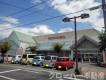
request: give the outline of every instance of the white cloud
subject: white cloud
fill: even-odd
[[[19,25],[19,20],[15,18],[11,17],[0,17],[0,18],[2,21],[2,23],[0,23],[0,31],[1,35],[0,33],[0,39],[4,38],[9,36],[12,31],[14,30],[22,32],[26,34],[33,35],[41,35],[48,34],[52,34],[55,32],[51,29],[50,29],[48,25],[37,25],[32,28],[25,28],[24,26],[22,27],[17,27],[15,26]]]
[[[49,5],[54,6],[54,10],[55,9],[61,13],[64,14],[72,13],[78,11],[88,8],[99,5],[101,4],[98,2],[95,1],[97,0],[51,0],[51,4]],[[90,11],[89,10],[74,14],[67,15],[67,17],[71,17],[79,15],[82,13],[89,13],[90,15],[90,17],[86,19],[81,20],[81,19],[76,20],[83,23],[86,22],[87,22],[91,24],[92,24],[93,27],[98,30],[99,29],[100,31],[101,27],[102,27],[104,26],[100,23],[103,23],[101,19],[99,19],[99,17],[101,14],[100,9],[96,9],[98,10]],[[98,24],[99,22],[99,26]]]
[[[0,18],[2,22],[1,24],[0,22],[0,31],[1,35],[0,33],[0,39],[2,39],[8,37],[14,29],[13,27],[16,27],[17,24],[19,24],[19,20],[15,18],[11,17],[0,17]]]
[[[69,31],[73,31],[73,29],[71,28],[63,28],[62,30],[61,28],[59,32],[58,30],[58,33],[69,32]]]
[[[50,29],[48,25],[38,25],[36,26],[29,31],[29,32],[40,35],[49,34],[51,34],[56,33],[51,29]]]
[[[1,17],[2,21],[7,22],[5,23],[15,24],[19,24],[19,20],[15,18],[11,17]]]
[[[1,25],[0,23],[0,39],[2,39],[9,36],[10,34],[13,29],[9,29],[9,28],[13,28],[14,26],[10,24],[6,23],[2,23]],[[4,29],[5,29],[5,30],[4,31]]]
[[[103,26],[104,28],[104,22],[103,18],[101,18],[97,21],[94,21],[94,25],[93,25],[95,29],[98,29],[96,30],[100,31],[104,30]],[[96,27],[95,28],[95,26],[96,26]]]
[[[42,3],[44,1],[42,0],[31,0],[31,3],[35,5],[38,5],[36,4],[41,4],[40,5],[35,7],[35,8],[42,9],[45,7],[45,6],[46,5],[42,4],[39,3]]]
[[[6,22],[0,24],[0,32],[1,34],[0,34],[0,39],[2,39],[8,37],[14,29],[15,31],[18,31],[29,35],[28,35],[37,36],[37,35],[53,34],[53,33],[56,33],[53,30],[49,28],[49,26],[46,25],[36,25],[35,27],[32,28],[25,28],[25,27],[16,27],[17,26]],[[15,28],[14,28],[15,27]]]

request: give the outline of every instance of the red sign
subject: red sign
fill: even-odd
[[[66,37],[64,36],[55,36],[53,37],[48,37],[49,40],[60,39],[64,39]]]

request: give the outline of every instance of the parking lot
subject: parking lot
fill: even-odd
[[[89,75],[87,75],[84,77],[83,75],[75,76],[74,73],[74,69],[76,68],[73,68],[69,70],[65,71],[46,68],[39,67],[35,66],[28,65],[12,64],[0,64],[0,80],[98,80],[96,79],[88,79],[87,76]],[[105,69],[106,68],[102,68],[92,65],[88,64],[90,63],[85,63],[81,64],[80,62],[79,67],[86,67],[86,66],[93,69],[95,68],[96,69],[100,69],[101,71]],[[105,80],[105,78],[101,79],[97,79],[100,80]],[[98,76],[93,75],[96,77]],[[90,77],[94,78],[93,76]]]
[[[29,65],[25,65],[15,64],[0,64],[0,80],[89,80],[87,79],[82,79],[81,77],[78,79],[79,78],[75,79],[77,78],[72,78],[71,74],[73,74],[74,70],[75,69],[71,69],[67,71],[63,71],[51,69],[42,68]]]

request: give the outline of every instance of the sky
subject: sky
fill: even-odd
[[[84,10],[85,9],[96,6],[101,5],[101,0],[0,0],[0,39],[4,38],[9,36],[13,30],[19,31],[30,35],[42,35],[49,34],[60,33],[69,31],[73,31],[74,29],[74,21],[72,20],[69,22],[62,22],[63,18],[68,17],[72,17],[81,15],[83,13],[87,13],[91,16],[89,18],[83,19],[77,18],[77,30],[88,29],[89,29],[93,28],[97,30],[102,31],[104,25],[103,20],[103,16],[101,7],[98,9],[90,11],[91,10]],[[76,12],[81,10],[83,10],[85,11],[78,12]],[[59,17],[55,17],[57,16],[61,16]],[[69,14],[70,15],[65,15],[67,14]],[[62,16],[60,15],[64,15],[65,16]]]

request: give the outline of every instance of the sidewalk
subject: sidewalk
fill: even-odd
[[[92,78],[105,78],[104,80],[106,80],[106,73],[106,68],[102,67],[98,67],[98,66],[94,64],[90,64],[86,66],[83,66],[80,68],[81,74],[87,77]],[[101,79],[101,80],[102,80],[103,79]]]

